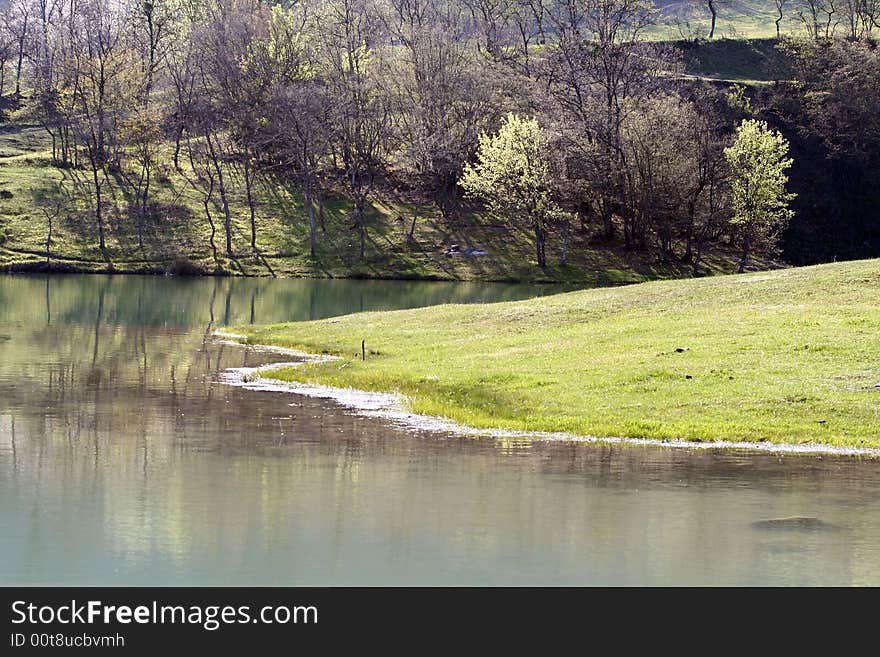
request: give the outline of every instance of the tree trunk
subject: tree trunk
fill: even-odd
[[[105,235],[102,208],[101,185],[98,174],[98,167],[92,166],[93,178],[95,185],[96,213],[96,217],[99,233],[99,247],[103,252],[105,249]]]
[[[137,226],[138,246],[142,249],[144,245],[143,240],[143,232],[146,210],[149,186],[149,165],[146,161],[142,161],[141,166],[141,171],[136,190],[136,195],[138,202],[138,221]]]
[[[225,181],[220,163],[210,135],[206,133],[206,140],[214,167],[217,174],[218,188],[224,213],[224,223],[226,247],[227,256],[233,257],[232,243],[231,238],[231,214],[225,185]]]
[[[684,262],[692,262],[693,254],[695,207],[695,202],[691,201],[688,205],[688,222],[686,234],[686,246],[683,258]]]
[[[250,218],[251,238],[251,247],[252,251],[256,252],[256,220],[254,203],[252,193],[250,159],[250,155],[245,155],[244,162],[244,174],[246,193],[246,197],[248,205]]]
[[[145,167],[144,184],[140,212],[140,218],[141,224],[139,237],[140,241],[140,246],[143,247],[143,225],[147,212],[149,194],[151,179],[151,168],[148,163]]]
[[[661,263],[666,263],[670,262],[671,256],[671,230],[664,220],[660,220],[659,227],[657,231],[657,235],[659,246],[659,259]]]
[[[47,268],[50,263],[51,252],[50,252],[52,240],[52,230],[53,226],[52,221],[52,216],[48,211],[46,214],[48,223],[48,227],[46,245],[46,262]]]
[[[577,213],[578,219],[581,230],[586,230],[588,227],[588,206],[586,201],[582,201],[578,204]]]
[[[610,203],[607,201],[602,201],[602,213],[605,239],[609,240],[613,239],[614,235],[613,215]]]
[[[536,241],[536,251],[538,266],[542,268],[546,267],[545,252],[545,236],[543,228],[537,223],[534,226]]]
[[[567,262],[567,255],[569,238],[569,234],[570,230],[568,221],[566,220],[563,226],[563,247],[562,251],[561,264],[566,266]]]
[[[22,72],[27,30],[27,20],[26,17],[22,30],[22,35],[19,41],[18,53],[16,67],[15,95],[16,99],[20,96]]]
[[[179,156],[181,148],[181,142],[183,134],[183,128],[181,125],[175,132],[175,144],[173,156],[173,160],[175,169],[176,170],[180,171]]]
[[[747,236],[744,240],[742,257],[739,266],[738,272],[743,273],[746,265],[748,261],[749,252],[750,248],[750,238]]]
[[[138,217],[137,229],[138,243],[139,248],[142,249],[144,244],[143,243],[143,235],[144,213],[143,206],[139,204]]]
[[[57,153],[56,137],[54,133],[51,129],[47,127],[46,130],[50,135],[52,142],[52,164],[58,164]],[[0,97],[2,97],[2,88],[0,88]]]
[[[74,147],[71,144],[71,136],[69,127],[65,126],[59,130],[59,132],[61,139],[62,163],[66,165],[70,163],[73,158],[71,152]]]
[[[419,207],[417,203],[414,207],[412,221],[407,236],[407,240],[411,242],[414,237],[414,232],[416,225],[417,220],[419,213]]]
[[[365,237],[364,214],[363,205],[358,202],[357,211],[357,219],[360,243],[360,260],[363,261],[365,257]]]
[[[311,182],[309,174],[306,174],[304,183],[305,201],[308,208],[308,213],[310,233],[310,254],[313,259],[316,255],[316,225],[314,207],[312,196]]]
[[[224,224],[226,248],[227,257],[233,257],[233,253],[231,237],[231,214],[222,173],[219,173],[220,168],[218,165],[218,187],[220,192],[222,204],[224,212]]]
[[[708,7],[711,13],[711,23],[710,32],[708,38],[711,39],[714,37],[717,16],[716,9],[714,4],[714,0],[708,0]]]
[[[213,194],[213,179],[210,180],[210,185],[203,198],[203,205],[210,228],[210,232],[209,241],[215,263],[218,261],[218,254],[215,241],[216,231],[216,227],[210,211],[210,201]]]
[[[699,269],[701,262],[703,246],[703,243],[701,239],[698,239],[695,254],[693,260],[692,268],[693,276],[700,276],[700,269]]]

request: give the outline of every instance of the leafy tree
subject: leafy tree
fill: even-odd
[[[737,129],[736,139],[732,145],[723,151],[730,169],[730,181],[734,216],[730,222],[741,230],[743,251],[739,271],[744,270],[751,248],[759,243],[772,244],[780,228],[785,226],[793,214],[787,204],[796,196],[786,191],[788,180],[787,172],[793,162],[788,156],[789,142],[779,133],[769,128],[766,122],[750,119],[743,121]]]
[[[480,136],[476,164],[466,163],[459,183],[467,195],[484,200],[492,210],[511,220],[521,222],[534,231],[538,266],[546,267],[545,246],[547,227],[562,214],[552,197],[552,182],[554,178],[550,158],[550,138],[534,118],[524,118],[510,112],[496,135],[484,134]]]

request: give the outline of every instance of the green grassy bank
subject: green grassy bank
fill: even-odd
[[[379,191],[369,207],[365,258],[360,258],[357,231],[353,228],[351,204],[338,194],[329,194],[324,203],[323,226],[319,227],[316,256],[310,255],[308,218],[298,189],[262,184],[255,190],[257,213],[257,253],[250,248],[250,218],[241,184],[230,186],[234,256],[226,256],[219,199],[211,208],[218,230],[215,240],[219,253],[216,259],[210,247],[210,229],[204,213],[202,194],[171,166],[164,167],[153,184],[149,214],[144,221],[144,246],[138,245],[136,208],[125,183],[111,178],[106,184],[107,249],[100,251],[87,171],[53,167],[48,134],[35,126],[7,125],[0,128],[0,271],[52,271],[211,274],[256,276],[553,282],[587,285],[611,285],[691,275],[688,263],[658,264],[655,251],[627,252],[621,244],[597,243],[594,231],[573,230],[566,265],[561,264],[562,236],[552,235],[548,242],[548,268],[536,266],[531,232],[511,226],[498,217],[468,210],[446,219],[434,205],[416,205],[394,190]],[[708,274],[735,271],[737,253],[715,247],[706,255],[704,266]],[[418,215],[413,235],[409,236],[414,214]],[[457,244],[457,256],[446,253]],[[50,219],[53,225],[47,254]],[[464,255],[471,248],[481,255]]]
[[[694,280],[653,282],[621,288],[587,290],[519,302],[479,306],[449,305],[417,310],[359,314],[320,321],[234,329],[252,343],[272,344],[343,356],[340,360],[265,373],[270,377],[376,391],[397,391],[409,397],[413,412],[447,417],[475,427],[573,432],[581,435],[639,437],[662,439],[771,441],[778,443],[814,442],[841,446],[880,447],[880,350],[880,259]],[[366,341],[367,359],[360,361],[361,339]]]

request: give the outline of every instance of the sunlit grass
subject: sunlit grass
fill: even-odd
[[[623,288],[587,290],[520,302],[480,306],[443,306],[420,310],[358,314],[330,320],[234,330],[247,335],[249,342],[275,344],[342,356],[343,360],[266,373],[271,377],[361,389],[403,393],[415,412],[449,417],[472,426],[571,432],[584,435],[642,437],[665,439],[812,442],[851,446],[880,446],[880,353],[877,339],[880,322],[880,261],[874,260],[688,281],[653,282]],[[360,340],[366,340],[367,360],[360,361]]]
[[[723,2],[716,2],[717,15],[715,37],[735,39],[748,38],[768,38],[776,36],[776,23],[777,13],[774,3],[767,0],[727,0]],[[660,9],[657,25],[651,27],[648,31],[649,36],[655,39],[675,39],[684,36],[706,38],[710,29],[711,15],[706,2],[695,2],[691,0],[658,0],[655,4]],[[797,17],[804,6],[803,0],[791,0],[785,4],[783,19],[780,23],[781,35],[796,35],[804,33],[802,23]]]

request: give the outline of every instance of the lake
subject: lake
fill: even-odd
[[[0,275],[0,585],[880,585],[880,460],[860,457],[494,440],[408,430],[376,418],[362,417],[330,401],[277,392],[251,391],[221,383],[226,368],[255,366],[285,357],[216,341],[211,333],[224,325],[320,318],[353,312],[437,304],[512,300],[553,292],[558,288],[496,284],[369,281]],[[787,516],[815,517],[819,522],[762,523]]]

